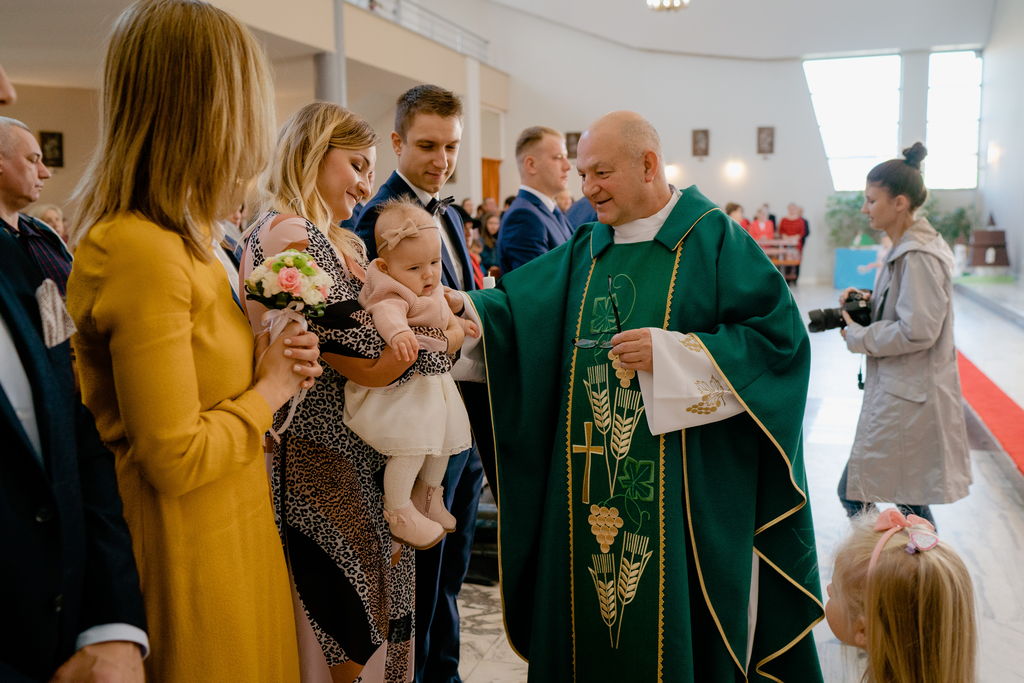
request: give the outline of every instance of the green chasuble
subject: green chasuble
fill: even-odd
[[[512,646],[530,662],[530,681],[700,681],[821,681],[811,628],[822,616],[816,553],[802,457],[801,430],[809,372],[809,344],[801,317],[785,282],[754,241],[695,188],[687,188],[653,241],[615,245],[611,227],[594,222],[580,227],[568,243],[502,277],[497,288],[469,293],[484,327],[483,343],[497,458],[501,581],[506,628]],[[613,368],[604,344],[617,332],[616,314],[623,329],[657,327],[688,334],[681,343],[706,354],[746,411],[733,417],[679,432],[651,435],[637,378]],[[704,415],[717,409],[713,383],[697,379],[703,398],[686,410]],[[749,602],[753,557],[758,557],[756,619],[748,660]]]

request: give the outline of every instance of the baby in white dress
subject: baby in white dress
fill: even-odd
[[[396,539],[418,549],[430,548],[455,528],[455,518],[444,508],[442,483],[449,457],[470,448],[472,441],[469,421],[459,390],[449,373],[427,376],[416,373],[404,384],[378,388],[366,387],[349,380],[345,387],[344,423],[373,448],[389,457],[384,474],[384,514]],[[376,329],[404,362],[414,361],[419,350],[446,351],[448,342],[414,333],[410,326],[439,328],[460,347],[465,335],[479,336],[476,324],[453,315],[446,301],[441,283],[441,240],[438,227],[429,213],[410,200],[395,200],[382,206],[375,233],[379,257],[368,265],[366,283],[359,296],[360,305],[372,315]]]

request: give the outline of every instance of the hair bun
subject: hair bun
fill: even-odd
[[[921,142],[915,142],[912,146],[903,150],[902,153],[904,157],[905,163],[915,168],[920,169],[921,163],[927,155],[927,150]]]

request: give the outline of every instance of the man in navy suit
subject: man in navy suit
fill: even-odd
[[[585,195],[572,204],[566,213],[567,218],[574,230],[585,223],[597,221],[597,213],[589,199]]]
[[[522,131],[516,145],[516,158],[522,183],[517,196],[503,216],[497,242],[499,264],[503,275],[560,245],[571,237],[573,230],[566,217],[556,205],[554,197],[566,188],[570,167],[564,138],[560,132],[547,127],[535,126]]]
[[[431,549],[416,552],[416,679],[418,683],[459,682],[459,620],[456,599],[468,569],[483,475],[480,453],[475,447],[451,457],[444,483],[446,504],[457,520],[457,530]],[[438,204],[440,190],[454,171],[462,135],[462,103],[454,93],[434,85],[419,85],[404,93],[397,101],[395,129],[390,136],[399,165],[363,210],[355,232],[364,240],[370,258],[376,258],[375,224],[379,215],[377,207],[391,198],[405,197],[417,200],[431,213]],[[470,290],[475,288],[461,217],[453,206],[445,205],[434,214],[442,240],[442,283],[451,289]],[[461,387],[475,435],[490,435],[490,419],[481,384],[462,383]]]
[[[67,337],[69,331],[55,314],[64,306],[57,288],[24,253],[16,237],[0,229],[0,440],[4,445],[0,466],[0,537],[5,559],[0,564],[0,601],[5,615],[0,620],[0,680],[15,682],[57,680],[95,680],[143,681],[142,655],[148,645],[137,571],[116,485],[113,456],[100,442],[93,419],[75,395]],[[0,191],[0,218],[16,225],[18,207],[5,200],[11,196]],[[0,163],[0,177],[10,169]]]

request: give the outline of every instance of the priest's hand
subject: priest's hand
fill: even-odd
[[[449,307],[455,315],[461,315],[465,306],[465,299],[464,299],[461,291],[452,289],[446,286],[444,288],[444,295]]]
[[[621,332],[612,337],[611,342],[613,346],[610,353],[617,355],[621,368],[653,372],[653,365],[652,339],[649,328],[638,328]]]

